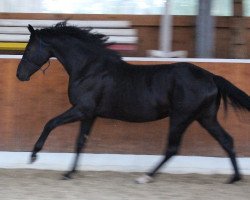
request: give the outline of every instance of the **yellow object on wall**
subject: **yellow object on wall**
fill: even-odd
[[[24,50],[26,48],[27,44],[28,43],[24,43],[18,42],[20,43],[14,42],[0,42],[0,50]]]

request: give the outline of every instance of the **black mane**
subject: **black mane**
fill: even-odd
[[[88,28],[82,28],[75,26],[67,25],[67,21],[63,21],[65,22],[60,22],[58,23],[54,26],[49,27],[38,30],[36,30],[37,33],[48,37],[55,35],[58,36],[64,35],[68,35],[77,38],[83,42],[86,43],[90,43],[93,47],[94,49],[96,46],[96,50],[100,50],[100,48],[104,49],[106,53],[116,57],[121,57],[118,52],[112,50],[108,48],[107,47],[113,44],[115,43],[113,43],[107,42],[109,38],[109,37],[103,34],[90,32],[94,29],[90,27]]]

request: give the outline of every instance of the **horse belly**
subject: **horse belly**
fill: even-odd
[[[132,122],[144,122],[158,120],[167,117],[169,112],[167,103],[163,103],[161,104],[157,103],[153,103],[148,100],[139,99],[135,101],[134,99],[133,101],[124,99],[118,102],[111,102],[101,109],[99,111],[99,116],[101,117],[115,119]]]

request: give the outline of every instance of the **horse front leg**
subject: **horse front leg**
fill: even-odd
[[[85,145],[89,135],[91,131],[91,128],[94,122],[94,119],[89,119],[91,120],[87,120],[81,121],[80,131],[78,136],[77,138],[75,150],[75,156],[71,170],[64,174],[63,175],[63,179],[70,179],[75,172],[76,172],[76,168],[78,163],[79,157],[82,150]]]
[[[32,163],[36,161],[37,157],[37,153],[41,150],[44,145],[45,142],[51,131],[58,126],[68,123],[73,122],[84,119],[84,113],[77,107],[73,107],[71,108],[62,114],[48,121],[45,126],[42,132],[33,149],[30,162]]]

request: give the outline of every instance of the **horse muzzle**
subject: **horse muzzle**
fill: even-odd
[[[16,74],[18,75],[16,75],[19,80],[22,81],[29,81],[30,79],[30,77],[28,76],[23,75],[19,73]]]

